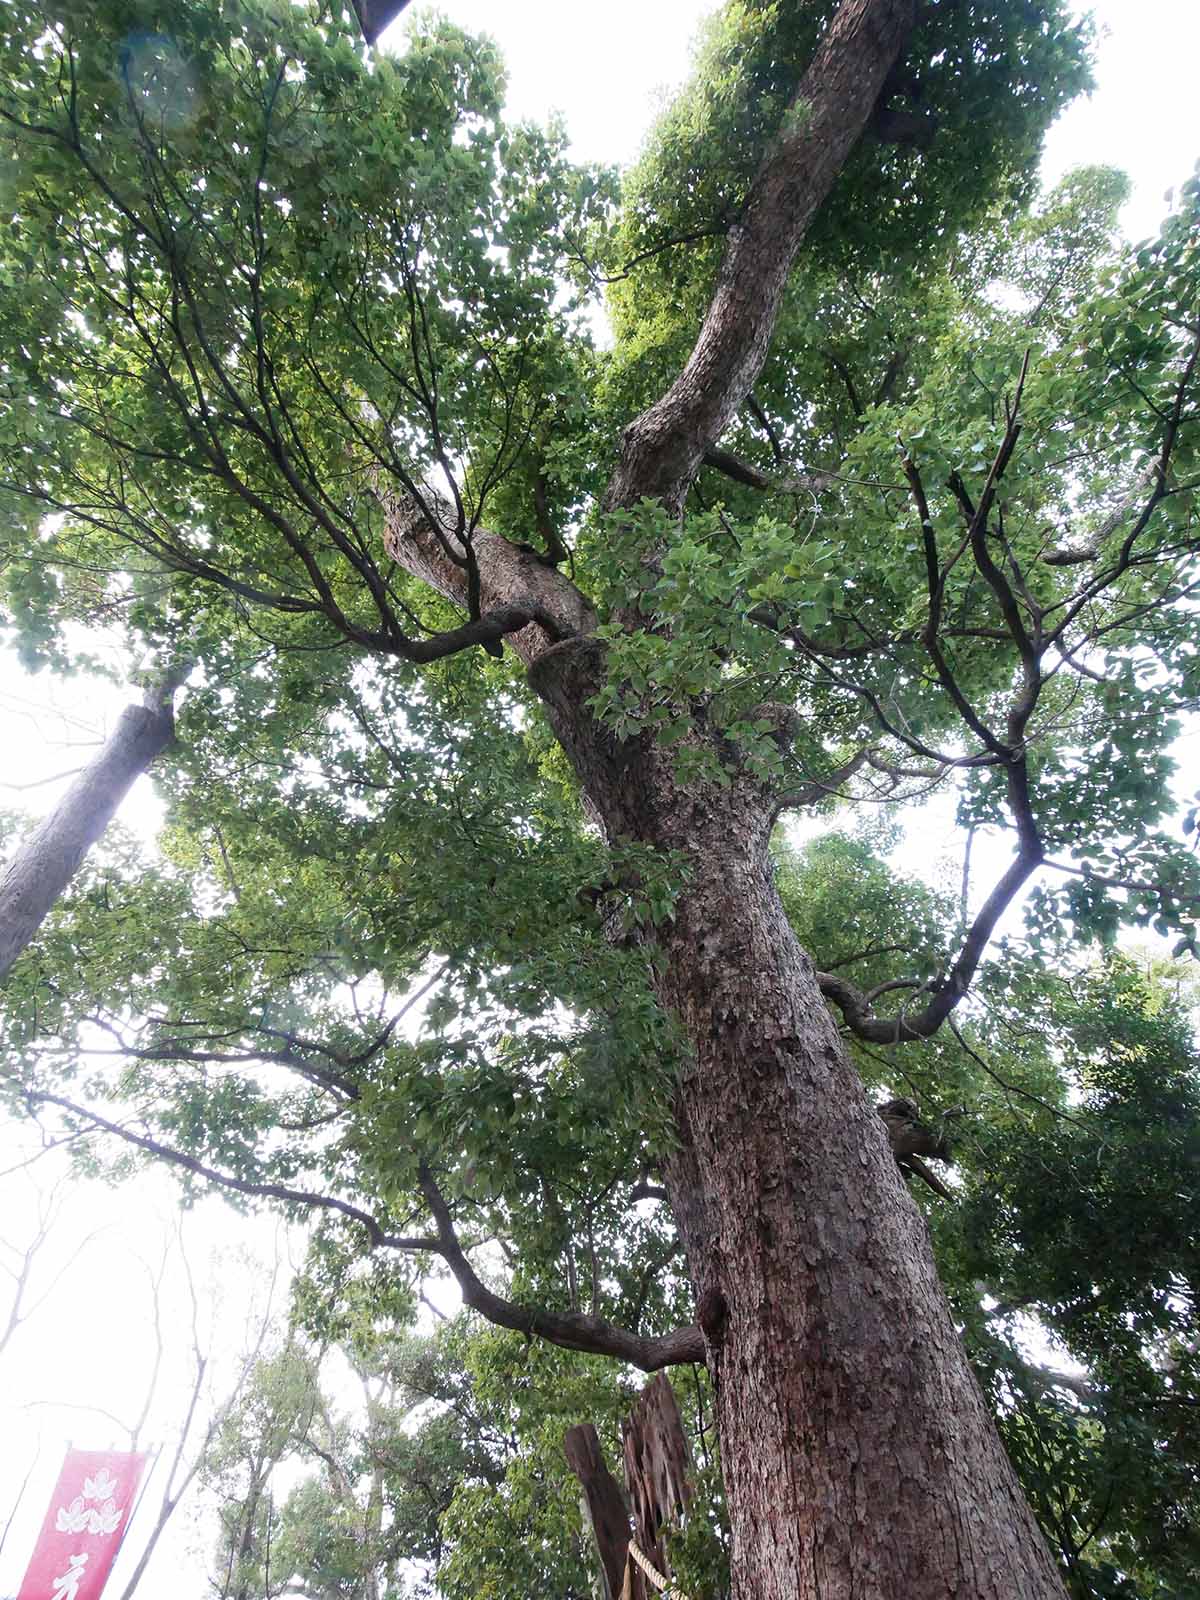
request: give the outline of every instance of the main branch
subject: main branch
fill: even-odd
[[[762,369],[792,264],[816,211],[829,193],[848,156],[869,123],[885,79],[902,52],[915,19],[915,0],[843,0],[785,113],[779,133],[756,174],[737,225],[733,228],[712,301],[688,362],[668,391],[626,429],[619,462],[605,496],[610,510],[652,498],[677,511],[706,454],[730,424]]]

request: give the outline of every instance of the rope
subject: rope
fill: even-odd
[[[669,1586],[669,1581],[650,1561],[637,1544],[635,1540],[631,1539],[628,1548],[628,1558],[635,1562],[656,1589],[673,1600],[690,1600],[682,1591],[672,1591]],[[623,1596],[628,1595],[631,1587],[630,1582],[631,1574],[627,1568],[625,1584],[623,1586]]]

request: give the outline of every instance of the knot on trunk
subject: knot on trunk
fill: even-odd
[[[792,706],[778,702],[764,701],[752,707],[748,713],[748,719],[754,722],[767,722],[771,724],[767,734],[777,745],[782,753],[786,753],[797,740],[804,728],[804,720]]]
[[[697,1309],[697,1320],[707,1345],[715,1357],[719,1358],[725,1339],[729,1316],[729,1308],[723,1292],[715,1285],[710,1285],[701,1296]]]
[[[950,1192],[920,1158],[924,1156],[944,1161],[950,1160],[950,1151],[944,1128],[939,1130],[922,1120],[914,1102],[906,1099],[893,1099],[881,1104],[876,1108],[886,1127],[895,1158],[906,1178],[916,1176],[942,1198],[951,1199]]]
[[[913,1154],[924,1155],[943,1160],[950,1159],[949,1147],[944,1131],[935,1130],[931,1125],[922,1121],[915,1103],[906,1099],[892,1099],[878,1106],[877,1111],[885,1123],[893,1150],[898,1158]]]

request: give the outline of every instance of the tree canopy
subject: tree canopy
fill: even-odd
[[[810,837],[772,846],[778,893],[871,1094],[910,1098],[953,1148],[952,1200],[923,1196],[945,1291],[1026,1492],[1075,1595],[1181,1597],[1195,1569],[1199,1109],[1191,1015],[1200,867],[1170,788],[1181,721],[1196,705],[1200,186],[1187,182],[1159,237],[1132,249],[1116,233],[1121,175],[1087,168],[1040,195],[1032,175],[1045,126],[1087,80],[1086,35],[1057,0],[930,3],[820,197],[769,326],[722,330],[709,306],[740,306],[739,251],[773,182],[787,188],[787,153],[828,115],[814,78],[847,6],[733,0],[702,39],[696,74],[626,175],[571,163],[562,129],[507,123],[496,49],[435,18],[415,18],[402,56],[370,56],[338,4],[60,2],[8,7],[0,47],[0,473],[5,621],[29,666],[84,672],[77,624],[120,636],[134,672],[182,681],[175,744],[154,769],[168,823],[154,846],[111,830],[7,979],[0,1089],[15,1110],[97,1131],[119,1170],[144,1154],[173,1163],[183,1180],[314,1220],[296,1316],[310,1337],[376,1343],[415,1323],[426,1273],[450,1272],[472,1312],[508,1331],[461,1333],[488,1428],[516,1441],[507,1454],[455,1429],[454,1373],[433,1384],[436,1471],[458,1482],[426,1530],[400,1501],[389,1515],[449,1594],[529,1594],[531,1581],[486,1508],[543,1541],[570,1502],[555,1441],[584,1405],[612,1432],[634,1369],[707,1359],[663,1175],[679,1145],[677,1082],[696,1040],[656,980],[698,867],[686,848],[604,819],[528,643],[594,636],[604,658],[587,710],[613,748],[650,752],[684,797],[753,788],[816,819]],[[643,463],[674,426],[666,403],[755,347],[761,366],[747,391]],[[966,843],[934,883],[897,867],[895,811],[917,836],[954,816]],[[1118,951],[1131,926],[1171,940],[1172,961]],[[343,1569],[313,1593],[367,1595]],[[718,1540],[695,1556],[697,1580],[724,1560]],[[321,1570],[345,1560],[334,1548],[293,1556]],[[611,348],[593,333],[601,296],[612,314]],[[426,1437],[402,1435],[402,1481]]]

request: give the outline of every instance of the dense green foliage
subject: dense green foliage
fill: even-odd
[[[904,65],[894,73],[885,98],[885,108],[921,129],[915,142],[885,142],[876,130],[853,155],[805,242],[805,271],[793,285],[785,338],[776,343],[776,381],[792,370],[791,404],[781,414],[791,419],[799,395],[814,399],[813,378],[796,363],[812,345],[814,310],[829,327],[861,322],[851,284],[884,272],[890,281],[946,264],[962,233],[994,209],[1008,216],[1030,193],[1041,133],[1055,112],[1089,83],[1083,46],[1088,33],[1061,4],[1016,6],[979,0],[963,5],[943,2],[928,6]],[[687,354],[720,257],[721,245],[760,158],[811,57],[821,27],[837,9],[832,0],[792,7],[756,0],[738,0],[711,17],[700,40],[696,75],[659,120],[643,157],[624,182],[619,228],[619,261],[654,253],[614,289],[613,302],[621,344],[616,370],[635,369],[642,402],[651,400]],[[661,247],[674,238],[688,242],[682,248]]]
[[[316,1222],[296,1319],[308,1339],[353,1350],[369,1387],[361,1426],[336,1421],[308,1346],[289,1345],[222,1441],[230,1506],[289,1452],[315,1465],[281,1510],[274,1555],[324,1596],[364,1596],[365,1566],[395,1595],[426,1562],[447,1597],[586,1593],[586,1555],[560,1442],[565,1425],[595,1420],[611,1451],[634,1385],[615,1367],[479,1327],[406,1344],[430,1257],[418,1249],[371,1250],[354,1206],[406,1240],[429,1233],[419,1174],[431,1166],[479,1271],[516,1303],[591,1313],[646,1334],[693,1316],[668,1210],[654,1196],[679,1041],[649,993],[640,938],[668,917],[683,866],[622,841],[603,845],[511,655],[460,654],[417,671],[398,642],[455,623],[453,609],[383,557],[379,488],[459,488],[466,519],[542,548],[567,537],[573,576],[597,603],[613,666],[598,707],[622,734],[653,728],[692,782],[753,763],[787,788],[872,747],[859,820],[816,806],[824,832],[778,852],[780,892],[817,966],[882,995],[937,993],[982,893],[947,853],[937,888],[898,873],[886,806],[937,790],[920,831],[958,820],[1004,851],[1017,822],[999,764],[962,765],[1010,715],[1027,671],[1039,686],[1020,744],[1049,869],[992,950],[954,1024],[921,1044],[854,1046],[865,1081],[947,1120],[958,1164],[955,1201],[929,1204],[940,1267],[1030,1496],[1079,1596],[1183,1597],[1196,1569],[1200,1141],[1190,978],[1111,950],[1121,925],[1149,925],[1193,955],[1200,875],[1169,790],[1180,717],[1194,708],[1200,200],[1193,180],[1159,238],[1134,251],[1115,239],[1120,175],[1091,169],[1034,198],[1031,171],[1045,124],[1086,78],[1081,41],[1060,4],[931,3],[891,105],[927,122],[931,143],[864,142],[814,227],[756,395],[725,443],[783,484],[767,494],[706,470],[678,527],[654,511],[607,521],[594,511],[621,427],[664,386],[691,344],[730,220],[831,6],[732,5],[708,34],[698,75],[625,181],[569,163],[560,131],[506,125],[495,49],[439,21],[417,20],[402,58],[367,60],[341,10],[245,0],[18,4],[0,38],[0,478],[5,622],[29,665],[80,669],[76,624],[103,625],[127,644],[132,671],[191,662],[175,750],[158,774],[168,825],[154,848],[111,836],[9,978],[1,1087],[18,1114],[93,1106],[204,1183],[195,1163]],[[1035,664],[965,546],[961,493],[979,500],[1026,362],[1020,435],[1005,472],[997,555],[1020,613],[1054,628]],[[928,557],[909,467],[929,498],[945,671],[930,668]],[[227,1527],[228,1572],[262,1577],[264,1523]],[[679,1570],[719,1584],[720,1538],[694,1531]],[[604,272],[618,342],[598,350],[585,312]],[[687,738],[697,717],[725,730],[726,767]],[[611,620],[637,582],[644,630]],[[687,1372],[678,1383],[697,1431],[706,1411]],[[778,705],[796,717],[796,744],[780,753]]]

